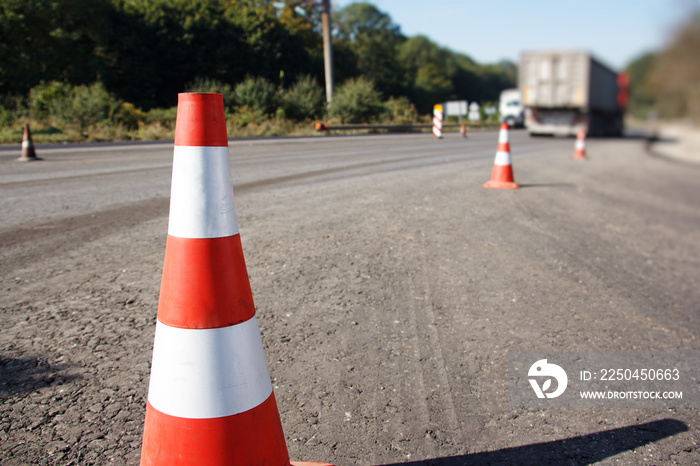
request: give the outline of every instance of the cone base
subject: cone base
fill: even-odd
[[[36,156],[36,152],[32,149],[27,149],[23,148],[22,152],[20,157],[15,160],[22,162],[27,162],[32,161],[43,160]]]
[[[504,165],[494,164],[492,173],[491,180],[484,184],[484,188],[503,189],[515,189],[519,188],[519,184],[515,183],[511,164]]]
[[[516,189],[520,187],[519,183],[512,182],[498,181],[490,180],[483,185],[484,188],[497,189]]]
[[[141,466],[166,466],[241,464],[270,464],[286,466],[290,464],[274,393],[268,399],[256,408],[239,414],[214,419],[187,419],[171,416],[160,412],[147,403],[141,458]]]
[[[574,154],[573,159],[576,160],[586,160],[587,158],[585,154]]]
[[[327,463],[323,463],[303,462],[293,462],[295,461],[291,462],[291,466],[334,466],[334,465]]]

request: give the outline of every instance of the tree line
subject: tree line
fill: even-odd
[[[232,88],[250,78],[261,78],[278,88],[289,88],[304,76],[323,84],[323,53],[318,2],[276,2],[264,0],[0,0],[0,96],[5,99],[27,97],[31,89],[44,83],[57,82],[72,86],[89,86],[99,82],[109,94],[142,110],[173,107],[178,93],[199,82],[218,83]],[[362,79],[371,83],[382,100],[405,95],[422,113],[428,112],[433,103],[449,99],[496,100],[501,89],[515,85],[515,65],[507,62],[494,65],[479,65],[467,56],[439,46],[424,36],[406,37],[388,15],[368,3],[355,3],[333,13],[334,74],[338,85],[350,80]]]
[[[661,50],[643,54],[628,65],[627,69],[630,79],[629,111],[638,118],[656,118],[669,119],[686,118],[700,125],[700,12],[696,8],[688,17],[686,21],[678,27],[668,45]]]

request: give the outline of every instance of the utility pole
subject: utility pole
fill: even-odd
[[[333,65],[331,31],[331,13],[330,0],[322,0],[322,22],[323,44],[325,75],[326,95],[327,104],[330,105],[333,93]]]

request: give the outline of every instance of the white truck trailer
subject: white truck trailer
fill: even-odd
[[[547,52],[526,52],[521,54],[519,69],[519,86],[525,111],[525,125],[531,135],[549,134],[554,135],[575,135],[579,126],[587,127],[589,136],[618,136],[622,134],[624,107],[626,100],[626,88],[618,83],[618,75],[586,52],[576,51],[549,51]]]
[[[521,93],[519,89],[506,89],[501,92],[499,102],[499,121],[507,123],[511,127],[522,127],[524,124],[524,111],[521,100]]]

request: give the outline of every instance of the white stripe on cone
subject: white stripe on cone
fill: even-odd
[[[494,164],[497,165],[512,165],[510,152],[507,152],[500,151],[496,153]]]
[[[233,192],[227,147],[175,146],[174,151],[169,224],[168,231],[169,235],[185,238],[214,238],[231,236],[239,233],[233,198]]]
[[[498,142],[501,143],[505,143],[509,142],[508,130],[500,130],[499,133],[499,137]]]
[[[578,139],[577,139],[575,143],[575,149],[581,150],[585,149],[585,141]]]
[[[153,407],[163,413],[181,418],[200,419],[223,417],[245,412],[258,406],[271,395],[272,389],[257,321],[255,317],[237,325],[212,329],[187,329],[172,327],[157,321],[148,400]]]

